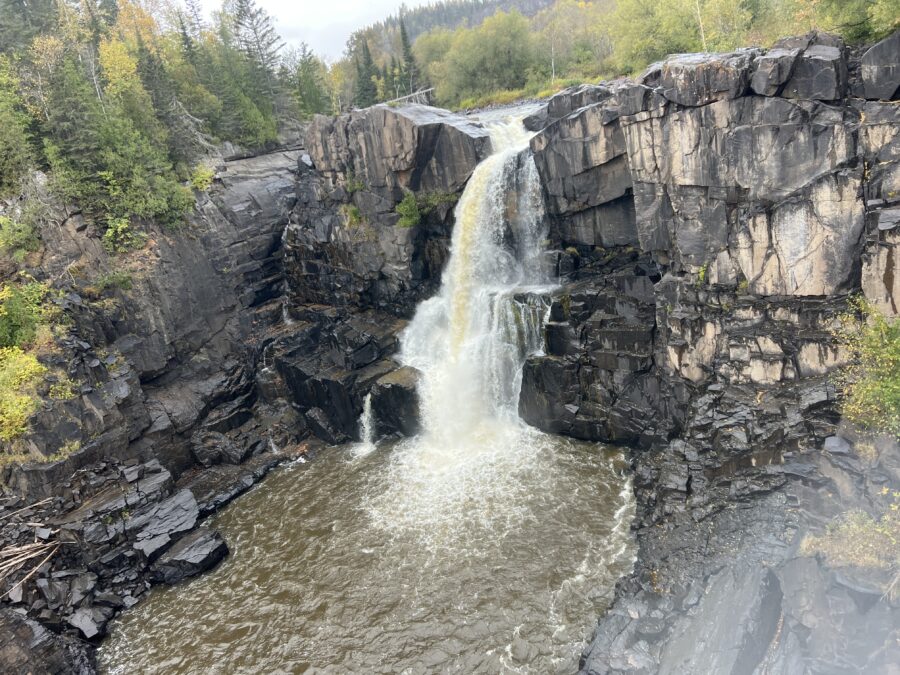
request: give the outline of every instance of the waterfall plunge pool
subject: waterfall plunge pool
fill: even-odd
[[[222,531],[232,554],[215,570],[180,586],[154,589],[146,600],[117,619],[97,658],[106,673],[573,673],[598,615],[609,604],[616,579],[630,570],[634,553],[629,527],[634,508],[622,454],[599,446],[546,435],[522,428],[524,446],[474,462],[456,463],[407,483],[421,456],[409,442],[385,444],[367,452],[352,446],[326,450],[310,463],[285,466],[213,518],[212,526]]]
[[[628,571],[634,559],[629,527],[634,511],[622,456],[600,446],[547,435],[524,424],[517,416],[523,364],[528,356],[541,353],[547,306],[540,297],[521,293],[551,283],[541,259],[548,230],[540,184],[520,115],[493,114],[483,120],[491,135],[492,153],[476,167],[456,207],[451,252],[438,294],[422,303],[401,338],[400,362],[417,368],[422,434],[402,441],[331,449],[311,464],[284,469],[214,519],[233,553],[216,571],[178,587],[154,590],[146,601],[120,618],[99,654],[102,669],[111,673],[572,673],[598,613],[609,603],[616,579]]]

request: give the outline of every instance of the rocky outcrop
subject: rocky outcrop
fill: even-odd
[[[298,304],[314,303],[376,309],[410,316],[418,301],[435,291],[446,256],[452,224],[452,206],[478,162],[490,151],[487,131],[466,118],[426,106],[411,105],[396,108],[380,106],[334,118],[317,117],[308,132],[309,166],[301,165],[299,203],[285,237],[290,296]],[[397,207],[407,194],[417,201],[415,216],[401,222]]]

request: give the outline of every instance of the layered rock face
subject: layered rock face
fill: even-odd
[[[426,106],[378,107],[334,118],[317,117],[307,135],[309,157],[316,170],[303,169],[299,193],[300,205],[285,238],[290,294],[294,302],[354,306],[410,315],[417,302],[435,292],[446,256],[452,222],[452,206],[478,162],[490,151],[487,131],[462,117]],[[422,221],[401,223],[397,207],[407,194],[418,195]]]
[[[898,656],[883,622],[896,622],[896,609],[882,600],[874,610],[847,601],[854,592],[876,594],[872,581],[844,571],[841,579],[815,558],[797,556],[797,542],[819,519],[859,506],[889,506],[877,491],[896,482],[896,448],[889,441],[872,467],[836,436],[818,452],[839,419],[832,373],[848,360],[830,333],[850,294],[861,292],[889,316],[897,316],[898,132],[900,125],[893,72],[898,34],[861,54],[852,54],[836,36],[813,34],[784,40],[768,51],[744,50],[729,54],[676,56],[650,68],[642,78],[564,92],[552,101],[532,145],[551,217],[557,270],[570,281],[554,294],[545,355],[530,358],[524,371],[520,413],[535,426],[588,439],[622,441],[652,450],[635,456],[640,552],[636,574],[620,586],[620,599],[602,622],[584,660],[585,672],[750,672],[759,668],[796,673],[816,663],[826,670],[856,664],[851,672],[881,672]]]
[[[75,385],[71,396],[46,400],[30,422],[29,432],[6,449],[48,456],[67,448],[60,460],[3,466],[0,484],[0,548],[45,542],[50,557],[33,579],[19,585],[29,566],[4,581],[5,602],[54,631],[43,633],[23,618],[12,619],[14,634],[0,653],[0,668],[15,672],[90,672],[91,660],[70,638],[99,639],[114,614],[136,603],[154,583],[172,583],[210,568],[228,553],[219,534],[197,527],[200,520],[257,482],[283,455],[269,450],[295,442],[303,436],[288,402],[259,402],[256,381],[258,346],[267,330],[281,322],[281,236],[294,203],[298,152],[286,151],[224,163],[209,194],[199,194],[191,220],[176,231],[149,225],[149,243],[140,251],[112,256],[90,235],[93,224],[61,210],[41,233],[45,254],[31,273],[63,289],[59,301],[71,322],[58,350],[50,355],[48,365],[64,372]],[[98,279],[113,271],[128,278],[127,287],[102,287]]]

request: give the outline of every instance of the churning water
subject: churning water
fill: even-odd
[[[599,446],[546,435],[522,423],[516,412],[525,357],[540,351],[547,308],[542,296],[551,282],[542,276],[540,260],[546,232],[538,179],[527,146],[528,136],[519,119],[500,119],[489,124],[494,152],[476,168],[457,207],[451,254],[439,294],[422,304],[402,337],[401,361],[420,370],[419,393],[423,431],[417,438],[377,445],[371,437],[370,406],[362,417],[363,444],[329,451],[312,463],[284,469],[215,518],[233,553],[219,569],[184,586],[154,591],[149,599],[122,617],[100,654],[102,667],[114,673],[334,672],[571,673],[596,617],[610,599],[614,581],[628,570],[634,553],[628,532],[633,506],[621,456]]]

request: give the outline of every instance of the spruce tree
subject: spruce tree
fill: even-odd
[[[328,98],[321,77],[322,67],[315,54],[311,51],[306,43],[301,43],[298,54],[295,77],[296,85],[296,96],[301,112],[308,117],[315,114],[325,114],[328,110]]]
[[[377,69],[373,61],[367,42],[363,39],[360,50],[361,54],[357,62],[357,77],[355,95],[355,103],[358,108],[365,108],[374,105],[377,101],[377,92],[374,80],[377,76]]]
[[[276,79],[275,75],[278,63],[278,54],[284,44],[275,29],[272,18],[262,8],[257,6],[254,0],[236,0],[234,14],[235,36],[240,47],[259,74],[264,78],[269,96],[274,98],[276,94]]]
[[[418,90],[419,84],[419,76],[417,67],[410,42],[403,19],[401,17],[400,22],[400,32],[403,66],[402,70],[403,74],[404,86],[407,94],[411,94]]]

